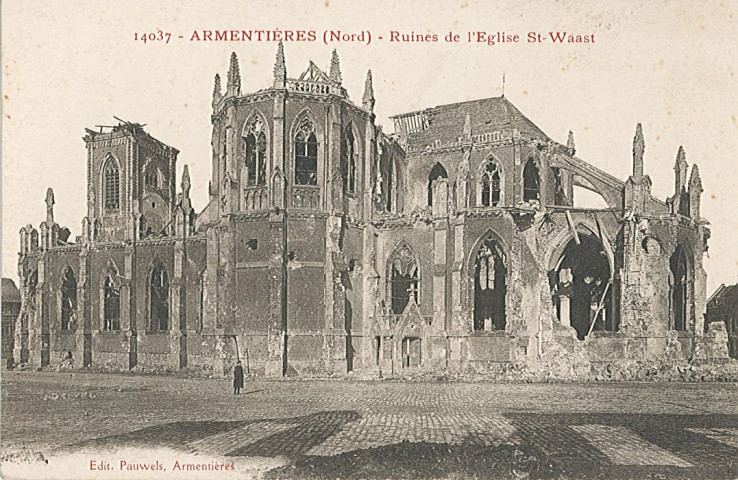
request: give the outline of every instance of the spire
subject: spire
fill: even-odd
[[[227,87],[226,96],[238,96],[240,93],[241,84],[241,80],[238,61],[236,53],[232,52],[230,59],[230,63],[228,72],[227,77]]]
[[[698,166],[693,165],[689,183],[689,214],[692,219],[699,221],[701,217],[701,195],[703,191],[703,188]]]
[[[463,138],[468,141],[471,137],[471,123],[470,116],[469,112],[466,112],[464,124],[463,129]]]
[[[645,147],[642,126],[639,122],[636,127],[636,130],[633,142],[633,172],[632,176],[637,179],[642,178],[644,169],[643,160]]]
[[[49,223],[54,223],[53,207],[55,203],[54,194],[52,188],[48,188],[47,191],[45,200],[47,213],[46,221]]]
[[[340,59],[335,48],[332,53],[329,73],[329,77],[331,80],[340,84],[342,82],[342,78],[340,68]]]
[[[684,187],[686,182],[687,176],[688,165],[686,159],[686,154],[682,146],[680,146],[677,155],[674,168],[675,172],[675,194],[680,193]]]
[[[283,44],[281,41],[278,44],[278,49],[277,51],[274,69],[274,87],[286,87],[286,69],[285,58]]]
[[[364,109],[372,111],[375,105],[375,101],[373,87],[372,74],[371,70],[368,70],[366,79],[365,84],[365,88],[364,93],[362,99],[362,104]]]
[[[182,179],[181,186],[184,197],[189,197],[189,192],[191,187],[191,183],[188,165],[185,164],[184,166]]]
[[[697,164],[693,165],[689,182],[689,189],[690,195],[693,191],[698,194],[703,192],[702,182]]]
[[[222,97],[221,88],[221,79],[219,74],[216,74],[214,79],[213,100],[212,98],[213,108],[219,102]]]
[[[570,150],[572,155],[574,155],[575,151],[575,146],[574,135],[571,129],[568,133],[567,143],[566,145],[569,150]]]

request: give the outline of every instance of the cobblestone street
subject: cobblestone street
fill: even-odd
[[[485,477],[484,470],[466,470],[467,460],[458,460],[459,452],[477,452],[469,462],[480,462],[506,444],[548,466],[556,476],[583,478],[738,478],[738,385],[722,383],[525,384],[314,381],[250,381],[241,396],[234,396],[227,381],[113,374],[30,372],[2,372],[2,437],[4,478],[31,470],[16,468],[19,452],[40,453],[48,462],[48,471],[64,460],[70,474],[58,478],[135,478],[119,464],[122,454],[153,460],[159,451],[191,460],[233,462],[237,471],[248,477],[275,474],[267,470],[280,468],[282,478],[298,477],[361,478],[373,473],[366,463],[352,472],[341,457],[362,458],[362,451],[378,455],[391,469],[375,473],[378,478],[434,477],[449,478]],[[173,477],[165,460],[166,471],[156,478],[212,478],[217,472],[189,472]],[[94,471],[89,462],[106,458],[114,465],[111,471]],[[426,465],[431,460],[443,466],[428,472]],[[413,455],[424,468],[413,471]],[[309,476],[300,467],[310,464]],[[398,451],[407,453],[401,458],[394,458]]]

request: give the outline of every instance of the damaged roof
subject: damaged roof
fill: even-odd
[[[505,130],[517,130],[524,137],[536,138],[547,143],[551,139],[505,97],[501,96],[433,107],[421,111],[402,114],[391,117],[397,122],[409,117],[422,114],[426,116],[425,128],[410,129],[407,135],[409,144],[425,144],[439,140],[443,143],[454,141],[463,136],[467,114],[469,115],[471,136]]]

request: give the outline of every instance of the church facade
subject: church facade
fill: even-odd
[[[242,93],[238,58],[232,54],[224,90],[217,74],[212,101],[212,174],[207,207],[196,213],[190,200],[190,177],[186,166],[179,187],[175,177],[178,150],[157,140],[137,124],[124,123],[110,129],[86,130],[88,210],[77,239],[53,220],[54,192],[47,192],[47,219],[38,227],[22,228],[19,263],[22,303],[15,330],[14,361],[46,366],[70,354],[79,365],[112,368],[204,369],[220,375],[239,357],[251,373],[270,376],[344,374],[351,371],[390,374],[424,371],[483,372],[499,364],[536,362],[555,350],[578,352],[594,363],[671,356],[686,359],[719,355],[715,332],[704,323],[706,285],[702,259],[707,250],[708,224],[700,215],[702,184],[696,164],[689,173],[683,149],[676,156],[674,195],[663,202],[651,196],[651,179],[644,173],[645,143],[639,124],[633,142],[632,175],[624,182],[577,158],[572,134],[564,145],[551,139],[503,96],[435,107],[394,116],[394,133],[386,133],[375,123],[372,75],[368,72],[361,103],[352,102],[343,86],[338,56],[334,51],[328,74],[311,62],[299,77],[288,77],[281,43],[274,67],[273,85],[254,93]],[[607,206],[599,209],[573,207],[576,187],[597,193]]]

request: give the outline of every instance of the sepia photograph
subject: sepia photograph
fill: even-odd
[[[3,479],[738,479],[738,208],[738,173],[734,164],[738,134],[738,2],[622,1],[344,1],[6,0],[2,5],[2,356],[0,368],[0,472]]]

